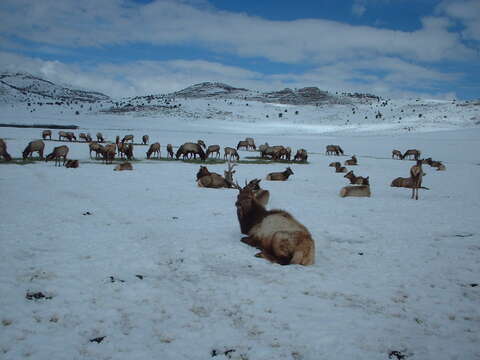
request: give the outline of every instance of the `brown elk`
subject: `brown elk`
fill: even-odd
[[[418,160],[421,154],[421,151],[416,149],[409,149],[402,155],[402,159],[411,158],[413,155],[414,160]]]
[[[248,150],[249,149],[249,145],[248,141],[244,140],[242,140],[238,142],[237,147],[237,148],[235,149],[240,150],[240,148],[245,148],[245,150]]]
[[[86,140],[87,142],[91,142],[92,140],[92,138],[89,132],[88,134],[87,132],[86,136]]]
[[[79,160],[74,160],[70,159],[66,161],[64,165],[67,168],[78,168],[79,166]]]
[[[418,200],[418,190],[422,185],[423,174],[422,164],[422,160],[417,160],[417,161],[416,165],[412,166],[410,170],[410,176],[412,179],[413,184],[412,191],[412,199]]]
[[[326,148],[326,155],[335,155],[339,156],[341,154],[343,155],[344,153],[342,148],[338,145],[327,145]]]
[[[116,171],[133,170],[133,167],[131,163],[127,161],[124,162],[117,165],[116,166],[113,170]]]
[[[248,145],[248,149],[250,149],[250,148],[254,150],[256,150],[256,146],[253,138],[249,137],[247,137],[246,136],[245,141],[247,141]]]
[[[353,166],[358,165],[358,163],[357,159],[355,155],[352,155],[351,159],[346,160],[344,164],[347,165]]]
[[[47,137],[49,137],[50,141],[51,139],[52,134],[51,130],[43,130],[42,133],[42,137],[44,141]]]
[[[151,155],[156,153],[159,160],[160,156],[160,151],[161,147],[160,143],[156,142],[156,143],[151,144],[147,152],[146,151],[147,159],[150,159]]]
[[[286,155],[287,150],[284,146],[280,145],[276,145],[278,146],[270,146],[266,148],[261,151],[261,156],[262,158],[266,158],[270,157],[273,160],[277,160],[281,158],[285,153]]]
[[[172,160],[174,156],[173,148],[172,144],[167,144],[167,147],[168,157],[170,157]]]
[[[296,264],[303,265],[313,265],[315,262],[315,244],[313,239],[307,228],[299,222],[290,214],[283,210],[272,210],[268,211],[256,198],[253,190],[247,186],[240,190],[235,204],[241,232],[247,236],[242,238],[241,241],[260,250],[257,256],[282,265]]]
[[[432,158],[428,158],[424,160],[424,163],[428,164],[429,166],[437,168],[437,171],[441,171],[446,170],[446,168],[444,164],[442,162],[438,161],[433,161]]]
[[[67,132],[63,131],[59,131],[58,134],[59,136],[59,140],[62,140],[64,138],[68,139],[68,137]]]
[[[225,147],[224,150],[224,158],[226,161],[228,156],[229,160],[233,159],[231,158],[236,158],[237,162],[240,158],[239,155],[236,149],[235,149],[231,147]]]
[[[60,158],[63,158],[63,163],[61,164],[65,165],[67,155],[68,155],[69,150],[68,146],[64,145],[60,145],[62,146],[55,147],[51,153],[47,155],[45,161],[47,162],[50,160],[55,160],[55,166],[61,166],[60,163]]]
[[[329,165],[329,167],[333,167],[338,168],[336,167],[341,167],[341,163],[339,162],[331,162]]]
[[[267,206],[269,199],[270,195],[269,191],[261,188],[260,185],[261,179],[253,179],[247,184],[246,184],[245,188],[248,189],[252,190],[255,198],[259,203],[265,207]],[[239,190],[243,189],[242,188],[238,186],[238,184],[237,183],[235,187]]]
[[[336,162],[335,165],[335,172],[338,173],[345,173],[347,172],[347,168],[342,166],[341,165],[339,162]]]
[[[196,155],[199,155],[202,161],[205,161],[206,157],[204,152],[201,146],[195,143],[192,143],[188,142],[190,143],[185,143],[179,147],[176,154],[176,158],[179,159],[181,155],[185,161],[189,155],[193,154],[194,158],[196,158]]]
[[[79,139],[82,139],[86,142],[88,142],[88,139],[86,134],[84,133],[80,133],[79,135]]]
[[[97,141],[100,143],[104,142],[104,138],[102,134],[103,133],[97,132],[96,137],[97,137]]]
[[[10,155],[7,151],[7,146],[6,142],[2,139],[0,137],[0,156],[4,158],[5,161],[11,161],[12,159]]]
[[[206,157],[208,158],[210,154],[212,154],[216,153],[216,158],[219,158],[220,156],[220,146],[218,145],[209,145],[206,152]]]
[[[341,189],[340,192],[340,197],[369,197],[371,196],[370,187],[369,185],[349,185],[351,186],[346,186]]]
[[[74,133],[72,132],[66,132],[66,136],[69,141],[73,141],[74,140],[76,141],[77,139]]]
[[[206,149],[206,145],[204,141],[202,140],[198,140],[197,143],[199,145],[204,149]]]
[[[280,156],[283,157],[284,157],[285,160],[290,161],[291,159],[291,155],[292,149],[290,147],[286,147],[284,151],[282,152]]]
[[[277,181],[286,181],[289,177],[289,176],[294,174],[290,167],[287,167],[285,171],[281,172],[273,172],[268,174],[266,178],[266,180]]]
[[[103,162],[104,160],[106,164],[112,163],[114,159],[116,152],[116,144],[108,144],[103,147],[102,150]]]
[[[214,188],[230,188],[231,184],[228,183],[224,177],[217,173],[210,172],[206,166],[201,166],[197,174],[197,183],[199,187]]]
[[[41,140],[34,140],[36,141],[31,141],[24,150],[22,154],[25,161],[28,157],[32,158],[33,154],[33,152],[38,152],[40,158],[43,159],[44,148],[45,146],[44,142]]]
[[[306,150],[304,149],[299,149],[295,155],[294,157],[294,161],[306,162],[308,158],[308,154]]]
[[[95,151],[96,155],[95,157],[97,158],[101,155],[103,154],[103,146],[100,144],[96,142],[90,142],[89,144],[90,158],[92,158],[92,151]]]
[[[344,177],[348,179],[350,182],[350,184],[363,185],[369,185],[369,177],[367,177],[355,176],[354,172],[353,171],[349,171]]]
[[[132,142],[133,144],[134,139],[134,135],[133,135],[129,134],[131,135],[125,135],[121,141],[122,144],[128,141]]]
[[[392,149],[392,159],[396,159],[395,158],[402,160],[403,158],[403,157],[402,153],[398,150],[394,149],[393,151]]]
[[[142,138],[142,143],[145,145],[147,145],[149,141],[149,136],[147,135],[143,135]]]
[[[390,186],[393,187],[400,187],[413,189],[414,183],[413,179],[409,177],[410,178],[397,177],[399,178],[396,178],[392,181]],[[429,188],[422,186],[418,187],[421,189],[429,190]],[[426,173],[422,174],[425,175],[425,174]]]
[[[126,156],[128,160],[132,160],[134,158],[133,151],[134,147],[133,143],[126,143],[128,144],[124,144],[123,152],[125,156]]]
[[[269,147],[269,145],[266,141],[266,143],[259,146],[259,150],[262,154],[262,158],[263,156],[263,154],[265,150]]]

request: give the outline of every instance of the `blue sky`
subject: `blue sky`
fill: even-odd
[[[374,93],[387,97],[426,97],[471,99],[480,97],[480,0],[378,0],[318,1],[247,0],[237,1],[215,0],[112,0],[106,1],[78,0],[3,0],[0,4],[0,70],[27,71],[57,82],[100,91],[115,97],[170,92],[203,81],[221,81],[235,86],[266,90],[312,86],[331,91],[354,91]]]

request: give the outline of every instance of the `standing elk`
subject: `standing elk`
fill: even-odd
[[[266,143],[259,146],[259,151],[263,154],[263,153],[269,146],[269,145],[266,141]],[[261,156],[263,157],[263,155]]]
[[[143,135],[142,138],[142,143],[145,145],[147,145],[149,141],[149,136],[147,135]]]
[[[62,140],[64,138],[68,139],[68,137],[67,132],[63,131],[59,131],[58,134],[59,136],[59,140]]]
[[[67,138],[70,142],[74,140],[76,141],[77,139],[74,133],[72,132],[66,132],[66,134]]]
[[[393,151],[392,149],[392,159],[396,159],[395,158],[402,160],[403,158],[403,157],[402,153],[398,150],[394,149]]]
[[[280,145],[276,145],[278,146],[270,146],[261,150],[261,156],[262,158],[266,158],[270,157],[273,160],[277,160],[281,158],[285,153],[286,155],[287,150],[284,146]]]
[[[32,158],[33,154],[33,152],[38,152],[40,159],[43,159],[43,155],[45,146],[44,142],[41,140],[34,140],[36,141],[31,141],[24,150],[22,154],[25,161],[28,157]]]
[[[371,196],[370,187],[369,185],[354,185],[352,186],[347,186],[343,187],[340,191],[340,197],[369,197]]]
[[[299,222],[290,214],[283,210],[272,210],[268,211],[256,198],[253,190],[247,186],[240,190],[235,204],[241,232],[247,236],[242,238],[241,241],[260,250],[255,256],[267,259],[269,261],[283,265],[295,264],[302,265],[313,265],[315,262],[315,244],[313,239],[307,228]]]
[[[285,171],[281,172],[273,172],[268,174],[266,178],[266,180],[277,181],[284,181],[288,180],[289,176],[294,174],[290,167],[287,167]]]
[[[407,178],[400,177],[396,178],[392,181],[390,186],[393,187],[399,187],[408,188],[412,189],[414,186],[414,181],[411,177]],[[429,190],[429,188],[422,186],[420,186],[419,189],[422,189]],[[422,174],[425,175],[425,174],[426,173]]]
[[[167,147],[168,157],[170,157],[172,160],[174,157],[173,147],[172,144],[167,144]]]
[[[358,163],[357,159],[355,155],[352,155],[351,159],[346,160],[344,164],[347,165],[351,166],[355,166],[359,164]]]
[[[355,176],[353,171],[349,171],[344,177],[348,179],[350,182],[350,184],[363,185],[369,185],[369,177],[367,177]]]
[[[204,141],[202,140],[198,140],[197,143],[199,145],[204,149],[206,149],[206,145]]]
[[[224,158],[226,161],[228,156],[229,160],[233,159],[231,158],[236,158],[237,162],[240,158],[239,155],[236,149],[235,149],[231,147],[225,147],[224,150]]]
[[[64,165],[67,168],[78,168],[79,166],[79,160],[74,160],[70,159],[66,161]]]
[[[176,154],[176,158],[179,159],[182,155],[184,160],[188,158],[188,155],[194,154],[193,155],[195,159],[197,154],[198,155],[199,155],[202,161],[205,161],[206,157],[204,152],[201,146],[195,143],[187,142],[189,143],[185,143],[179,147]]]
[[[239,141],[236,148],[238,150],[240,150],[240,148],[245,148],[245,150],[248,150],[249,149],[249,145],[248,141],[244,140],[240,141]]]
[[[418,200],[418,190],[422,185],[423,174],[422,164],[422,160],[417,160],[417,161],[416,165],[412,166],[410,170],[410,176],[412,179],[413,184],[412,191],[412,199]]]
[[[80,133],[79,135],[79,139],[82,139],[86,142],[88,142],[88,139],[87,134],[83,133]]]
[[[247,137],[246,136],[245,141],[247,141],[248,145],[248,149],[256,150],[256,146],[253,138],[249,137]]]
[[[7,146],[6,142],[2,139],[0,137],[0,156],[4,158],[5,161],[11,161],[12,159],[10,155],[7,151]]]
[[[103,148],[104,148],[101,144],[92,141],[92,142],[89,143],[90,158],[92,158],[92,151],[95,151],[96,155],[95,157],[97,158],[101,155],[103,154]]]
[[[48,136],[51,141],[51,138],[52,134],[51,130],[43,130],[42,133],[42,139],[45,140],[46,140],[46,139]]]
[[[113,162],[116,152],[116,144],[108,144],[103,147],[102,150],[103,161],[105,161],[105,164],[110,164]]]
[[[116,171],[133,170],[133,167],[131,163],[127,161],[124,162],[119,164],[115,166],[116,167],[112,170]]]
[[[129,134],[131,135],[125,135],[121,141],[122,144],[128,141],[132,142],[133,144],[134,139],[134,135],[133,135]]]
[[[159,160],[160,156],[160,151],[161,147],[160,143],[156,142],[156,143],[151,144],[147,152],[146,153],[147,159],[150,159],[151,155],[156,153]]]
[[[327,145],[326,148],[326,155],[335,155],[339,156],[340,154],[343,155],[344,153],[342,148],[338,145]]]
[[[306,150],[304,149],[299,149],[295,155],[294,157],[294,161],[306,162],[308,158],[308,154]]]
[[[402,155],[402,159],[406,159],[408,157],[410,160],[413,155],[414,160],[418,160],[421,154],[421,151],[416,149],[409,149]]]
[[[216,158],[219,158],[220,156],[220,146],[218,145],[209,145],[206,152],[206,158],[208,158],[210,154],[212,154],[216,153]]]
[[[104,138],[102,134],[103,133],[97,132],[96,137],[97,137],[97,141],[100,143],[104,142]]]
[[[69,150],[68,146],[64,145],[60,145],[62,146],[55,147],[51,153],[47,155],[45,161],[47,162],[50,160],[55,160],[55,166],[61,166],[60,163],[60,158],[63,158],[63,165],[65,165],[67,155],[68,155]]]

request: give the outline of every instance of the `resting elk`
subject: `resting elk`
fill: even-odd
[[[346,186],[341,189],[340,193],[340,197],[369,197],[371,196],[370,187],[369,185],[352,185],[350,186]]]
[[[7,146],[6,142],[2,139],[0,137],[0,156],[4,158],[5,161],[11,161],[12,159],[10,155],[7,151]]]
[[[438,161],[433,161],[432,158],[428,158],[424,160],[424,162],[432,167],[438,168],[437,169],[437,171],[441,171],[446,170],[446,168],[444,164],[442,162]]]
[[[417,161],[416,165],[412,166],[410,170],[410,177],[412,180],[413,185],[412,190],[412,199],[418,200],[418,189],[421,187],[422,183],[423,176],[422,161],[417,159]]]
[[[42,137],[44,141],[47,137],[49,137],[50,141],[51,139],[52,134],[51,130],[43,130],[42,133]]]
[[[281,172],[273,172],[268,174],[266,178],[266,180],[277,181],[286,181],[289,177],[289,176],[294,174],[290,167],[287,167],[285,171]]]
[[[79,166],[79,160],[74,160],[70,159],[66,161],[64,165],[67,168],[78,168]]]
[[[350,184],[363,185],[369,185],[369,177],[367,177],[355,176],[354,172],[353,171],[349,171],[344,177],[348,179],[350,182]]]
[[[131,163],[129,162],[123,162],[123,163],[116,165],[116,167],[112,170],[116,171],[133,170],[133,167]]]
[[[333,163],[335,164],[335,172],[338,173],[345,173],[347,172],[347,168],[342,166],[340,166],[342,165],[338,162]]]
[[[76,141],[77,139],[74,133],[72,132],[66,132],[66,136],[69,141],[73,141],[74,140]]]
[[[195,143],[184,143],[184,144],[180,146],[178,150],[177,149],[176,158],[179,159],[182,155],[184,160],[187,159],[188,155],[193,154],[194,158],[196,158],[196,155],[199,155],[202,161],[205,161],[206,157],[204,152],[201,146]]]
[[[236,158],[237,162],[239,159],[239,155],[236,149],[235,149],[231,147],[225,147],[224,150],[224,158],[226,161],[228,156],[229,160],[233,159],[231,158]]]
[[[63,165],[65,165],[67,155],[68,155],[69,150],[68,146],[64,145],[60,145],[62,146],[55,147],[51,153],[47,155],[45,161],[47,162],[50,160],[55,160],[55,166],[61,166],[60,163],[60,158],[63,158]]]
[[[358,163],[357,159],[355,155],[354,154],[351,158],[351,159],[346,160],[344,164],[346,165],[355,166],[353,165],[358,165]]]
[[[212,154],[216,153],[216,158],[219,158],[220,156],[220,146],[218,145],[209,145],[206,152],[206,157],[208,158],[210,154]]]
[[[151,155],[156,153],[159,160],[160,156],[160,150],[161,146],[160,143],[156,142],[156,143],[151,144],[147,152],[146,153],[147,159],[150,159]],[[173,152],[172,153],[173,155]]]
[[[313,239],[307,228],[299,222],[290,214],[283,210],[272,210],[268,211],[256,198],[253,190],[248,185],[239,190],[236,203],[237,215],[239,221],[241,232],[247,236],[242,238],[241,241],[260,250],[257,256],[282,265],[296,264],[303,265],[313,265],[315,262],[315,244]]]
[[[25,161],[28,157],[32,158],[33,154],[33,152],[38,152],[40,158],[43,159],[44,148],[45,146],[44,142],[41,140],[34,140],[36,141],[31,141],[24,150],[22,154]]]
[[[199,145],[204,149],[206,149],[206,145],[204,141],[202,140],[198,140],[197,143]]]
[[[103,162],[104,160],[106,164],[112,163],[114,159],[116,152],[116,144],[108,144],[103,147],[102,150]]]
[[[147,145],[149,141],[149,136],[147,135],[143,135],[142,138],[142,143],[145,145]]]

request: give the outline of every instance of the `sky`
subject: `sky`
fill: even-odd
[[[412,97],[480,99],[480,0],[359,0],[327,1],[244,0],[240,1],[214,0],[41,0],[1,0],[0,8],[0,71],[22,71],[43,77],[54,82],[102,92],[113,97],[131,96],[172,92],[203,81],[216,81],[257,90],[275,90],[313,86],[332,92],[368,92],[388,98]]]

